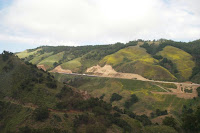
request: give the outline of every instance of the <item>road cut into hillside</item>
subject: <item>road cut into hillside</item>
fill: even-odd
[[[103,67],[102,67],[98,65],[89,68],[86,70],[86,74],[73,73],[69,70],[62,69],[61,66],[56,67],[56,68],[49,72],[60,73],[65,74],[82,76],[95,77],[104,77],[113,78],[130,79],[144,81],[148,82],[159,83],[171,83],[176,85],[178,87],[175,89],[171,88],[167,88],[168,91],[164,88],[160,86],[161,89],[165,90],[165,92],[153,92],[151,93],[160,94],[175,95],[178,97],[187,99],[191,99],[198,96],[196,88],[200,87],[200,84],[198,84],[190,82],[178,82],[160,81],[150,80],[141,76],[141,75],[130,73],[126,73],[116,72],[110,65],[106,65]]]

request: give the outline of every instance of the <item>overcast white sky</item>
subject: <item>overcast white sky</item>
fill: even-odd
[[[23,50],[27,48],[32,48],[41,45],[83,45],[108,44],[118,42],[126,42],[137,39],[158,39],[163,38],[181,41],[190,41],[200,39],[200,0],[0,0],[0,53],[3,49],[15,52]]]

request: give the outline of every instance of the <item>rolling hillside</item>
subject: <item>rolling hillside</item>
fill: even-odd
[[[186,93],[180,92],[182,93],[176,93],[177,95],[171,93],[178,91],[178,86],[174,84],[168,83],[157,83],[140,81],[129,79],[124,79],[95,77],[79,76],[54,73],[55,78],[61,82],[65,82],[75,87],[80,90],[85,91],[92,96],[102,99],[107,102],[111,102],[112,106],[117,106],[121,109],[126,109],[139,115],[145,115],[149,117],[152,122],[157,124],[162,125],[162,121],[167,117],[171,117],[175,118],[177,125],[178,132],[184,132],[180,129],[178,129],[183,123],[182,119],[184,116],[182,115],[189,116],[185,119],[189,120],[190,114],[186,115],[188,113],[195,110],[199,106],[200,106],[199,102],[200,98],[199,97],[193,98],[186,98],[185,96],[192,93],[189,91],[186,92],[191,87],[185,87],[185,92]],[[130,104],[130,100],[133,96],[137,96],[136,101]],[[163,132],[165,131],[159,131],[151,127],[146,126],[145,128],[151,128],[155,130],[151,132]],[[182,90],[184,86],[181,85]],[[189,124],[186,128],[190,127]],[[171,131],[166,131],[167,133]],[[180,127],[183,128],[185,127]]]
[[[176,78],[167,70],[161,66],[157,65],[158,64],[158,60],[153,58],[150,54],[147,53],[145,49],[135,46],[134,47],[130,47],[122,49],[115,53],[111,55],[109,55],[103,58],[100,62],[101,65],[105,64],[109,64],[113,66],[113,68],[117,70],[118,71],[128,73],[134,73],[139,74],[146,78],[152,79],[169,80],[175,80]]]
[[[141,40],[137,41],[131,41],[125,44],[119,43],[108,45],[84,46],[73,47],[65,46],[52,47],[48,46],[44,46],[18,53],[16,55],[25,60],[37,65],[42,65],[49,71],[60,65],[64,69],[68,69],[75,73],[85,73],[88,68],[98,65],[103,66],[106,64],[111,65],[116,71],[120,72],[129,73],[133,73],[138,74],[144,77],[149,79],[171,81],[186,81],[190,80],[200,84],[199,76],[200,70],[199,64],[200,64],[199,58],[199,54],[198,50],[200,42],[196,41],[187,43],[181,42],[177,42],[169,40],[162,40],[164,39],[156,41],[145,41]]]
[[[20,133],[60,133],[67,132],[72,133],[77,132],[86,133],[117,132],[121,133],[126,132],[130,133],[135,132],[146,132],[159,130],[160,131],[165,130],[171,133],[176,133],[176,130],[168,126],[154,126],[148,118],[143,116],[134,114],[124,110],[120,110],[116,107],[112,107],[110,103],[107,103],[100,99],[91,97],[83,91],[80,91],[69,85],[64,85],[54,79],[54,78],[50,73],[37,69],[37,67],[27,62],[24,62],[11,53],[5,51],[3,54],[0,54],[0,132],[3,133],[13,132]]]
[[[176,64],[177,68],[180,73],[181,76],[185,79],[190,79],[188,78],[192,75],[192,71],[195,65],[195,63],[192,59],[192,56],[186,52],[178,48],[177,48],[170,46],[166,46],[163,50],[158,53],[158,55],[162,55],[161,56],[170,60],[175,64]]]
[[[137,114],[145,114],[149,116],[151,116],[150,112],[151,113],[156,111],[156,109],[164,110],[168,110],[168,113],[177,117],[180,117],[180,111],[181,113],[183,105],[194,108],[199,105],[199,99],[197,100],[191,99],[185,99],[183,96],[182,98],[175,95],[170,95],[164,92],[172,92],[173,90],[177,90],[177,86],[174,84],[165,83],[165,84],[140,81],[128,79],[114,79],[110,78],[94,77],[79,76],[60,74],[56,73],[58,74],[53,74],[57,80],[62,82],[66,82],[80,90],[82,90],[86,91],[90,94],[95,97],[101,97],[103,94],[103,100],[109,102],[111,97],[113,93],[116,93],[122,96],[122,100],[112,102],[112,106],[117,106],[121,108],[125,108],[124,104],[125,104],[126,100],[128,100],[132,94],[136,94],[140,101],[134,104],[129,109]],[[159,93],[154,93],[154,92],[158,92]]]

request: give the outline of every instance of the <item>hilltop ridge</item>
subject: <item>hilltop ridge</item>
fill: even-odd
[[[157,41],[142,41],[144,40],[132,41],[124,44],[122,43],[118,43],[110,45],[79,46],[75,47],[67,46],[60,46],[54,47],[48,46],[44,46],[18,53],[16,55],[23,59],[32,63],[36,65],[41,65],[48,71],[52,70],[58,66],[59,66],[64,70],[69,70],[75,73],[85,73],[88,68],[98,65],[103,66],[107,64],[112,66],[114,70],[118,72],[138,74],[144,77],[149,79],[169,81],[192,81],[198,83],[200,83],[198,79],[200,72],[200,68],[199,66],[200,62],[198,58],[200,54],[198,50],[200,46],[200,42],[199,40],[187,43],[161,39]],[[176,53],[173,52],[176,51]]]

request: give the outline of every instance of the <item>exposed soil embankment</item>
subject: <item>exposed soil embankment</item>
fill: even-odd
[[[98,76],[108,77],[119,78],[130,79],[134,79],[146,81],[149,80],[137,74],[127,73],[116,72],[112,67],[113,66],[107,65],[106,65],[103,67],[102,67],[98,65],[96,66],[91,67],[86,70],[87,73],[91,73]]]
[[[38,69],[44,69],[42,70],[46,71],[46,69],[44,65],[37,65]]]
[[[63,69],[62,68],[60,65],[58,66],[49,72],[54,72],[63,73],[67,73],[71,74],[73,72],[71,70]]]

